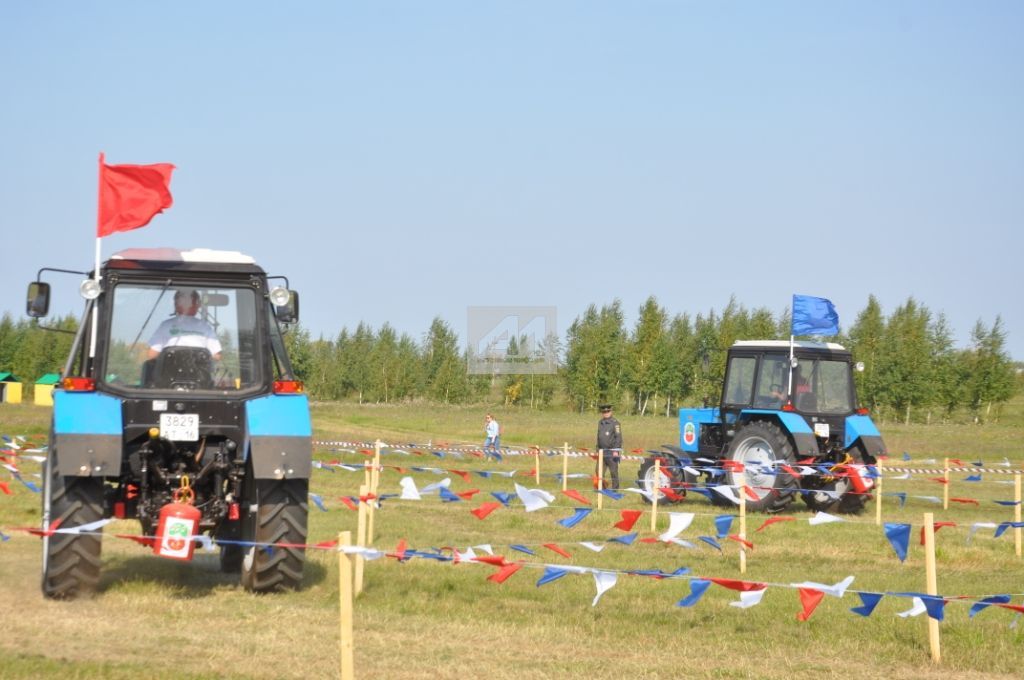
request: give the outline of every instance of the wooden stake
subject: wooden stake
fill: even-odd
[[[1015,474],[1015,499],[1016,503],[1014,511],[1015,522],[1020,525],[1022,515],[1021,502],[1022,498],[1021,491],[1022,484],[1021,473]],[[1022,555],[1022,530],[1019,526],[1014,528],[1015,542],[1015,554],[1020,559]]]
[[[943,498],[943,509],[948,511],[949,505],[949,481],[950,477],[949,460],[947,457],[944,461],[944,479],[945,483],[943,485],[944,489]]]
[[[658,505],[658,498],[660,494],[660,471],[661,459],[656,457],[655,461],[654,472],[655,470],[653,487],[651,491],[652,508],[650,529],[652,533],[656,532],[657,515]]]
[[[339,649],[340,657],[340,680],[354,680],[353,605],[353,582],[352,563],[349,555],[339,550],[338,555],[340,639]],[[339,547],[351,545],[351,531],[339,532],[338,541]]]
[[[745,485],[742,483],[738,489],[739,501],[739,517],[740,521],[739,536],[742,540],[746,540],[746,494]],[[740,574],[746,573],[746,546],[740,542],[739,558],[740,562]]]
[[[362,547],[367,547],[367,503],[361,500],[368,492],[368,487],[364,485],[359,488],[360,503],[358,507],[357,544]],[[365,558],[361,555],[357,555],[355,559],[354,593],[357,597],[363,590],[363,582]]]
[[[375,441],[375,452],[373,464],[373,469],[370,476],[370,493],[376,498],[379,485],[380,475],[380,459],[382,444],[379,439]],[[368,505],[367,509],[368,515],[367,540],[367,545],[372,546],[375,541],[375,517],[376,503],[371,501]]]
[[[568,489],[568,455],[569,447],[566,441],[563,446],[562,486],[562,490],[565,491]]]
[[[536,461],[535,462],[535,481],[539,488],[540,482],[541,451],[539,447],[534,447]]]
[[[938,595],[937,582],[934,531],[934,513],[924,513],[926,572],[926,594],[933,596]],[[932,662],[938,664],[941,660],[939,629],[939,622],[928,615],[928,625],[929,643]]]
[[[603,489],[604,483],[603,449],[598,449],[597,472],[597,488],[599,491]],[[603,507],[603,499],[604,495],[601,493],[597,493],[597,509],[601,510]]]
[[[882,475],[882,461],[880,458],[876,464],[875,494],[876,506],[876,526],[882,526],[882,484],[883,480]]]

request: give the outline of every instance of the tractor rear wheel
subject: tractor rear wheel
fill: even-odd
[[[743,470],[727,472],[727,478],[737,494],[746,493],[742,486],[748,486],[758,499],[754,500],[747,496],[745,502],[747,509],[751,511],[773,513],[781,512],[789,505],[798,486],[797,480],[790,474],[780,468],[780,464],[793,464],[795,460],[794,450],[788,438],[774,422],[756,421],[743,426],[736,434],[729,448],[728,457],[733,461],[743,464]]]
[[[244,520],[243,540],[258,543],[246,549],[241,564],[241,583],[246,590],[260,593],[296,589],[301,585],[305,556],[304,546],[307,534],[308,500],[308,479],[291,479],[287,480],[254,480],[252,487],[255,494],[247,499],[250,507]],[[286,544],[269,547],[261,544]]]
[[[55,599],[72,599],[79,596],[92,594],[98,587],[101,565],[101,535],[54,534],[42,537],[42,592],[47,597]],[[51,447],[45,466],[44,477],[43,507],[44,529],[59,523],[59,527],[69,528],[94,522],[103,518],[104,485],[102,478],[63,476],[57,464],[57,451]]]
[[[641,495],[646,503],[652,504],[651,496],[656,494],[659,504],[680,502],[681,498],[670,500],[661,489],[669,488],[680,497],[686,496],[686,492],[683,486],[684,474],[680,464],[674,456],[668,455],[660,455],[658,456],[650,456],[643,461],[638,472],[637,486],[646,493]],[[656,459],[661,460],[656,480]]]

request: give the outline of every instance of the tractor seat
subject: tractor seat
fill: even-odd
[[[174,346],[164,348],[156,358],[146,381],[147,387],[184,390],[201,389],[212,389],[213,385],[212,372],[213,362],[211,353],[205,348]]]

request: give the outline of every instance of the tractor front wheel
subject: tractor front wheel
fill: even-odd
[[[656,495],[659,504],[680,502],[686,493],[683,487],[684,474],[680,464],[673,456],[667,455],[660,456],[650,456],[643,461],[638,472],[637,486],[645,492],[642,496],[648,504],[652,503],[652,497]],[[662,490],[667,488],[677,494],[678,498],[670,500]],[[661,461],[660,468],[656,466],[656,459]]]
[[[244,522],[244,540],[258,544],[246,549],[241,565],[241,582],[246,590],[259,593],[298,589],[301,585],[305,556],[304,546],[307,534],[308,498],[308,479],[291,479],[287,480],[254,480],[252,487],[255,497],[248,500],[249,506]]]
[[[42,592],[46,597],[56,599],[72,599],[79,596],[92,594],[98,587],[101,565],[101,535],[71,534],[54,533],[50,535],[44,534],[42,540]],[[57,461],[57,451],[51,447],[45,466],[42,514],[44,530],[59,524],[58,528],[70,528],[94,522],[103,518],[104,485],[102,478],[65,476],[60,473]]]
[[[862,512],[872,494],[856,492],[848,476],[837,476],[829,479],[807,490],[803,494],[804,501],[810,510],[825,512],[837,512],[847,514],[858,514]],[[864,466],[866,458],[859,446],[855,446],[847,452],[850,457],[849,464]]]
[[[778,426],[770,422],[758,421],[749,423],[737,432],[729,448],[728,457],[736,463],[742,463],[742,470],[734,469],[727,473],[730,484],[738,495],[747,493],[743,486],[748,487],[757,500],[751,499],[748,493],[745,501],[747,509],[758,512],[776,513],[782,511],[790,504],[797,489],[797,479],[781,468],[782,464],[792,465],[795,461],[795,455],[791,443]]]

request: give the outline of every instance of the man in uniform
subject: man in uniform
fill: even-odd
[[[600,405],[602,417],[598,424],[597,447],[603,457],[605,470],[610,471],[613,489],[619,489],[619,465],[622,449],[622,441],[621,426],[618,420],[613,417],[611,404]],[[601,479],[600,482],[603,486],[605,480]]]

